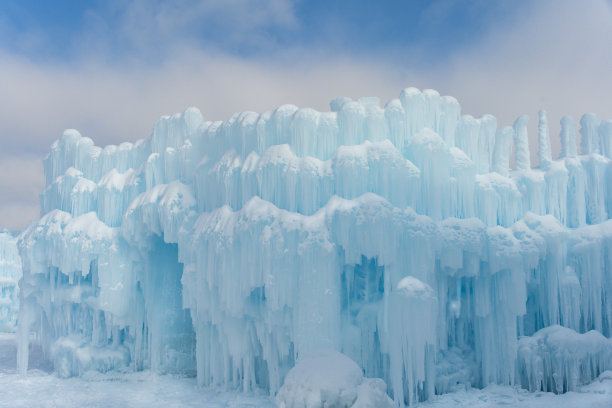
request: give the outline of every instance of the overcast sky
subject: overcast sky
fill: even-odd
[[[39,214],[38,194],[44,187],[41,160],[65,128],[76,128],[100,145],[146,138],[158,117],[196,105],[207,119],[221,120],[240,110],[264,111],[285,103],[327,111],[329,101],[338,96],[380,96],[383,102],[398,96],[403,87],[432,88],[458,99],[464,113],[479,116],[486,113],[494,114],[502,125],[511,124],[516,117],[525,113],[531,117],[532,158],[536,152],[535,133],[538,109],[548,110],[554,154],[559,153],[558,120],[567,113],[578,119],[584,112],[594,112],[602,119],[612,119],[612,0],[485,1],[441,0],[428,1],[218,0],[133,1],[4,0],[0,9],[0,226],[18,230]]]

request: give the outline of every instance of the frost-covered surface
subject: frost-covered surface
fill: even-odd
[[[19,306],[19,289],[18,282],[22,275],[21,259],[17,247],[17,240],[10,232],[0,230],[0,332],[14,332],[17,328],[17,321]]]
[[[114,365],[197,376],[199,384],[276,393],[299,358],[321,349],[339,350],[357,363],[366,377],[383,379],[396,404],[408,404],[469,386],[551,383],[534,364],[519,366],[519,339],[556,324],[580,334],[594,330],[608,339],[612,333],[612,211],[612,125],[589,114],[580,120],[581,155],[577,155],[575,121],[562,119],[563,157],[551,160],[546,114],[539,115],[540,168],[531,169],[526,116],[501,129],[490,114],[478,119],[462,114],[456,99],[410,88],[381,108],[376,98],[333,100],[331,113],[285,105],[261,114],[242,112],[223,122],[207,122],[195,108],[158,121],[149,140],[100,148],[75,131],[66,131],[45,160],[47,186],[41,196],[43,217],[20,234],[19,245],[24,267],[18,364],[23,373],[27,368],[29,335],[34,332],[53,361],[70,361],[62,375],[79,375],[83,370],[79,353],[89,356],[87,369],[107,370]],[[609,367],[605,354],[589,357],[602,363],[559,391],[571,390]],[[513,145],[517,169],[509,169]],[[76,347],[60,347],[69,339]]]

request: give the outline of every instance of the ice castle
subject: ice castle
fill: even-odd
[[[464,116],[455,98],[409,88],[381,108],[378,98],[335,99],[328,113],[286,104],[265,113],[241,112],[224,121],[208,122],[196,108],[158,120],[149,139],[101,148],[74,130],[66,131],[45,159],[46,187],[41,196],[42,217],[22,231],[18,244],[23,263],[19,320],[18,369],[27,371],[29,339],[34,332],[62,377],[120,368],[197,375],[199,384],[249,390],[260,387],[275,395],[289,371],[301,357],[320,350],[338,350],[356,362],[367,377],[383,378],[396,405],[410,404],[461,387],[515,383],[531,390],[566,392],[612,368],[612,145],[612,123],[587,113],[580,121],[581,146],[578,156],[576,123],[569,117],[561,119],[561,157],[553,161],[546,113],[539,113],[539,168],[531,168],[526,116],[518,118],[512,127],[499,127],[494,116]],[[513,149],[516,166],[510,169]]]

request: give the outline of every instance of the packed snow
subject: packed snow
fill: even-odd
[[[393,401],[386,395],[386,385],[382,380],[364,378],[361,368],[352,360],[339,352],[331,350],[320,350],[304,356],[288,373],[283,384],[276,397],[279,408],[307,408],[330,407],[342,407],[363,408],[367,407],[390,408],[394,406]]]
[[[443,403],[454,396],[488,395],[495,404],[498,391],[518,400],[528,395],[514,387],[571,394],[598,382],[609,387],[608,372],[612,365],[609,343],[612,332],[612,155],[612,124],[589,113],[580,120],[581,147],[578,155],[576,123],[572,118],[561,118],[562,157],[552,160],[547,114],[538,115],[539,168],[531,168],[526,116],[519,117],[512,126],[498,127],[495,117],[462,115],[458,101],[433,91],[408,88],[382,108],[377,98],[335,99],[329,113],[288,105],[260,114],[243,111],[222,122],[207,121],[195,107],[157,122],[149,139],[101,148],[73,129],[65,132],[44,161],[46,187],[41,196],[42,216],[20,234],[18,244],[23,266],[20,295],[17,368],[22,375],[28,372],[30,339],[36,337],[58,376],[111,375],[139,376],[139,372],[197,377],[197,385],[280,395],[287,406],[301,362],[325,349],[339,352],[356,366],[374,394],[385,386],[394,404]],[[341,388],[359,397],[363,386],[353,384]],[[516,165],[510,168],[513,149]]]

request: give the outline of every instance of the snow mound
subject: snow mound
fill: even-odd
[[[364,378],[362,371],[355,362],[343,354],[332,350],[325,350],[312,353],[302,359],[288,372],[283,385],[277,394],[276,401],[280,408],[316,408],[320,407],[335,408],[369,408],[376,408],[393,407],[393,401],[386,395],[386,385],[383,380]]]

